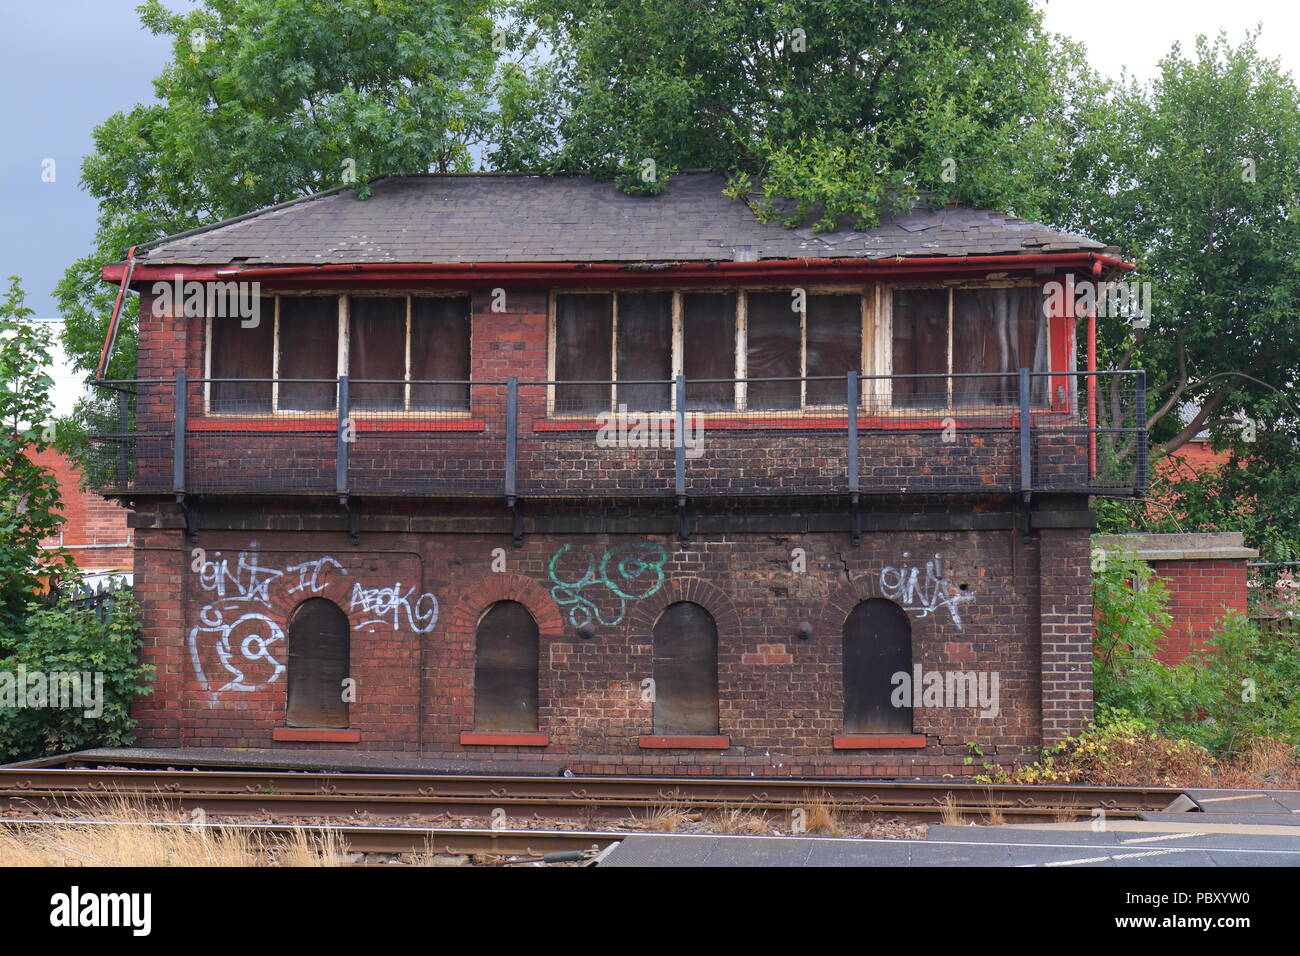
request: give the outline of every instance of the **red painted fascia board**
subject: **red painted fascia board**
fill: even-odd
[[[629,263],[374,263],[284,267],[153,265],[136,263],[132,284],[171,280],[224,281],[238,280],[343,284],[360,280],[391,282],[463,282],[478,284],[493,281],[587,283],[662,283],[666,281],[764,281],[781,278],[810,277],[848,281],[898,276],[956,275],[994,271],[1020,271],[1042,267],[1135,269],[1135,265],[1097,253],[928,257],[898,257],[874,260],[817,258],[781,260],[673,263],[654,268],[641,268]],[[115,263],[102,267],[103,280],[121,282],[127,264]]]

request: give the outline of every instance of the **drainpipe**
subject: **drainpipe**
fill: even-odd
[[[95,381],[99,382],[104,379],[107,369],[107,365],[116,339],[125,292],[129,285],[135,268],[134,257],[137,247],[133,245],[128,251],[127,263],[118,292],[96,372]]]
[[[1097,475],[1097,400],[1096,319],[1095,296],[1094,304],[1088,311],[1087,348],[1088,389],[1088,412],[1090,425],[1089,436],[1089,477],[1095,479]],[[1098,261],[1093,264],[1092,272],[1094,277],[1100,276],[1102,269],[1102,263]]]

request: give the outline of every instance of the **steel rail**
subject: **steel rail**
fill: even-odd
[[[954,813],[963,817],[998,815],[1013,823],[1056,819],[1063,814],[1084,815],[1096,807],[1091,805],[1033,806],[992,806],[980,803],[957,804],[875,803],[840,801],[789,801],[756,803],[746,798],[716,801],[691,799],[669,802],[656,798],[488,797],[315,794],[200,793],[64,790],[60,791],[0,790],[0,808],[12,812],[47,812],[101,802],[105,798],[136,798],[144,802],[161,802],[189,812],[196,809],[227,815],[269,814],[285,816],[346,817],[362,814],[378,816],[449,814],[459,816],[486,816],[499,809],[536,819],[567,818],[590,813],[614,818],[659,810],[668,805],[687,810],[712,811],[739,810],[758,813],[787,813],[813,802],[820,802],[838,812],[931,819]],[[1111,819],[1138,818],[1143,810],[1110,806],[1104,810]]]
[[[951,803],[968,809],[1060,809],[1163,810],[1183,792],[1174,788],[1125,788],[957,783],[929,783],[828,780],[727,778],[568,777],[325,773],[286,771],[225,772],[170,770],[68,769],[44,767],[0,768],[0,792],[13,796],[61,793],[138,794],[192,798],[204,794],[248,794],[264,797],[311,796],[417,798],[433,803],[541,803],[552,805],[634,804],[785,808],[815,802],[860,809],[935,808]]]

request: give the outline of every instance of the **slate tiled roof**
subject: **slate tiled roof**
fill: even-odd
[[[1006,215],[964,208],[918,209],[886,219],[875,230],[822,233],[760,222],[747,204],[723,196],[724,178],[709,174],[675,175],[659,197],[628,196],[610,182],[587,178],[489,174],[394,177],[375,182],[370,198],[358,201],[351,188],[271,208],[142,250],[136,259],[153,264],[223,265],[238,259],[245,264],[571,262],[655,262],[1024,254],[1104,250],[1103,244]]]

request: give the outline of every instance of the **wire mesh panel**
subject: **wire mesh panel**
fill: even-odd
[[[389,496],[500,496],[506,493],[505,478],[507,454],[505,438],[507,384],[432,380],[407,382],[355,380],[349,383],[350,404],[344,419],[347,461],[347,488],[350,493]],[[364,403],[354,400],[358,393],[366,396]]]
[[[1145,487],[1147,471],[1146,407],[1142,371],[1115,371],[1033,376],[1034,380],[1049,381],[1052,398],[1050,408],[1033,416],[1031,444],[1032,489],[1042,491],[1068,491],[1101,494],[1133,494]]]

